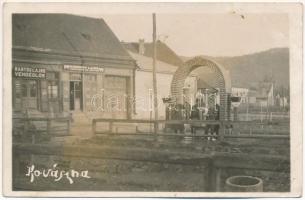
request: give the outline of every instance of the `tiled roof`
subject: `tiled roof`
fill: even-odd
[[[144,71],[152,71],[153,67],[153,59],[150,57],[149,57],[128,51],[130,55],[136,62],[139,68],[140,69]],[[161,61],[157,60],[156,65],[156,72],[161,73],[165,73],[174,74],[178,67]]]
[[[183,62],[179,56],[170,48],[164,43],[158,40],[156,43],[157,55],[158,56],[156,56],[158,60],[175,66],[182,66],[183,64]],[[138,53],[139,45],[139,43],[135,42],[128,43],[124,42],[123,44],[125,47],[125,48],[134,53]],[[153,57],[153,43],[144,43],[145,50],[143,55],[149,57]]]
[[[13,22],[13,47],[24,47],[42,51],[59,52],[63,52],[84,55],[82,56],[111,57],[129,59],[131,58],[116,36],[108,26],[103,19],[92,18],[66,14],[13,14],[12,20]]]

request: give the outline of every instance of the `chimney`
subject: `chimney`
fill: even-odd
[[[139,39],[138,49],[138,53],[142,55],[144,55],[145,51],[144,41],[145,43],[144,39]]]

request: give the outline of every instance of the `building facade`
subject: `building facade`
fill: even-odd
[[[152,43],[145,43],[144,40],[139,40],[139,43],[123,43],[125,47],[128,51],[132,58],[136,60],[138,66],[135,72],[135,109],[134,118],[139,119],[149,119],[154,118],[153,93],[153,77],[152,73],[153,69],[152,48]],[[158,115],[159,119],[166,119],[166,102],[165,104],[162,99],[169,98],[171,93],[170,88],[173,77],[173,75],[179,67],[183,65],[183,62],[167,45],[160,41],[156,43],[157,53],[156,70],[158,101]],[[195,95],[197,91],[197,81],[196,77],[192,75],[188,77],[185,81],[184,88],[183,88],[186,101],[191,104],[195,104]]]
[[[248,93],[249,99],[249,103],[255,106],[259,106],[266,107],[274,106],[275,104],[274,87],[273,83],[264,82],[260,82],[257,87],[249,90],[249,95]]]
[[[12,65],[13,81],[13,108],[14,112],[25,113],[30,110],[38,113],[42,116],[48,116],[53,115],[60,116],[80,113],[91,114],[95,117],[130,118],[132,117],[133,108],[130,104],[129,99],[134,96],[135,61],[130,56],[107,25],[102,19],[98,19],[64,14],[13,14],[13,46],[12,53],[13,61]]]

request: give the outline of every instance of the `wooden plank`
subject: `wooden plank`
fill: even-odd
[[[13,117],[13,120],[17,120],[20,119],[18,120],[33,121],[46,121],[48,119],[56,121],[58,120],[59,121],[68,121],[69,119],[69,117],[55,117],[57,118],[53,117],[23,117],[19,116],[17,117]]]
[[[251,139],[249,138],[258,139],[265,139],[263,138],[268,139],[290,139],[290,135],[274,135],[252,134],[237,134],[239,135],[235,134],[236,135],[232,134],[233,135],[225,135],[222,137],[227,138],[247,138]]]
[[[149,123],[147,124],[153,123],[157,123],[176,124],[195,124],[193,125],[200,124],[209,124],[214,125],[212,124],[218,125],[216,124],[231,125],[249,125],[256,126],[263,125],[270,126],[269,122],[248,121],[229,121],[209,120],[153,120],[133,119],[121,119],[101,118],[95,118],[97,119],[93,119],[93,123],[102,122],[122,123]],[[289,125],[289,123],[286,124]]]
[[[54,135],[58,135],[58,132],[62,132],[60,135],[68,135],[70,130],[70,118],[68,117],[60,117],[56,118],[44,117],[14,117],[13,120],[16,121],[22,121],[24,125],[23,132],[29,132],[38,133],[45,132],[48,134]],[[28,128],[31,123],[35,128]],[[16,129],[16,127],[13,128]],[[65,132],[67,133],[63,133],[63,132]]]
[[[264,124],[266,125],[271,123],[269,122],[251,121],[229,121],[211,120],[157,120],[151,119],[153,120],[139,119],[122,119],[104,118],[95,118],[94,121],[99,122],[110,122],[108,121],[117,122],[130,122],[137,123],[135,122],[144,123],[163,122],[170,122],[179,123],[184,122],[182,123],[197,122],[221,122],[229,124],[255,124]],[[285,122],[280,122],[280,124],[283,124]],[[289,124],[288,121],[287,124]]]
[[[114,122],[118,123],[116,122],[125,123],[154,123],[155,120],[148,120],[132,119],[133,120],[127,119],[115,119],[109,118],[105,119],[101,118],[99,119],[95,119],[91,120],[94,122],[92,123],[101,122]]]
[[[207,134],[202,135],[196,134],[197,135],[191,134],[193,135],[179,134],[166,134],[162,132],[160,132],[156,134],[152,134],[148,132],[146,133],[117,133],[114,135],[119,136],[149,136],[151,137],[156,136],[175,137],[189,137],[196,138],[215,137],[220,137],[220,135],[205,135]],[[229,135],[228,135],[227,134],[222,136],[225,138],[232,138],[259,139],[290,139],[290,136],[288,135],[272,135],[250,134]],[[113,135],[111,132],[107,131],[96,131],[95,134],[98,135]]]
[[[156,136],[169,137],[192,137],[196,138],[207,137],[211,137],[211,135],[194,135],[178,134],[167,134],[160,132],[156,134],[155,133],[153,134],[149,132],[145,133],[117,133],[114,135],[119,136],[148,136],[152,137]],[[109,132],[99,131],[95,133],[98,135],[113,135],[113,134]],[[212,137],[218,137],[216,136],[212,135],[214,136]]]

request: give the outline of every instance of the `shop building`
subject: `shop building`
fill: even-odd
[[[132,118],[133,106],[130,106],[129,101],[134,95],[135,61],[127,52],[103,19],[99,19],[65,14],[15,14],[12,16],[13,30],[12,67],[13,83],[13,112],[24,113],[31,111],[35,112],[42,116],[48,116],[53,115],[58,116],[82,113],[87,116],[90,114],[95,117],[114,118]]]

